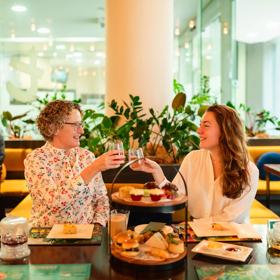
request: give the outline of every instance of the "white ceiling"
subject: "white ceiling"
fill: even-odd
[[[102,0],[52,0],[21,0],[19,1],[1,0],[0,19],[0,38],[9,38],[12,30],[14,30],[16,37],[41,37],[36,31],[32,32],[30,28],[32,21],[38,27],[49,27],[51,30],[51,35],[58,38],[71,37],[90,37],[97,38],[104,37],[104,30],[103,26],[104,20],[104,1]],[[11,7],[14,3],[21,4],[27,7],[27,11],[23,13],[16,13],[11,10]]]
[[[104,10],[105,0],[20,0],[16,2],[9,0],[0,0],[0,52],[6,56],[28,55],[36,53],[43,58],[47,58],[52,60],[52,64],[62,63],[62,61],[71,66],[75,64],[79,59],[83,66],[88,63],[88,66],[97,67],[104,66],[105,58],[104,54],[105,44],[104,39],[105,35],[104,20],[105,12]],[[174,0],[174,22],[180,22],[181,26],[187,26],[187,19],[194,15],[196,12],[198,1],[186,0]],[[27,11],[23,13],[16,13],[11,10],[12,5],[16,3],[26,6]],[[37,28],[42,27],[46,27],[50,29],[50,34],[40,34],[35,30],[31,30],[32,23]],[[82,59],[77,58],[78,52],[82,53]],[[64,49],[58,49],[58,45],[64,45]],[[76,53],[76,57],[69,58],[72,53]]]
[[[80,49],[84,47],[88,49],[91,43],[95,42],[95,48],[100,50],[104,48],[104,38],[105,34],[104,23],[104,0],[20,0],[16,2],[9,0],[0,0],[0,47],[2,51],[14,53],[18,50],[26,52],[30,49],[26,43],[28,40],[32,46],[32,50],[46,48],[42,43],[50,45],[53,43],[51,39],[55,38],[56,42],[66,42],[66,51],[69,49],[71,44],[75,43],[75,49]],[[280,0],[236,0],[236,36],[238,41],[249,43],[264,42],[280,35]],[[197,13],[198,5],[199,0],[174,0],[174,25],[179,23],[181,30],[187,25],[187,21]],[[32,22],[37,27],[48,27],[52,32],[48,35],[41,35],[31,29]],[[15,3],[22,4],[27,7],[27,11],[23,13],[16,13],[11,10],[11,6]],[[16,38],[10,37],[13,32]],[[20,44],[21,41],[25,41],[24,45]]]
[[[250,43],[254,43],[265,42],[273,39],[280,36],[280,0],[236,0],[236,39],[241,42]]]

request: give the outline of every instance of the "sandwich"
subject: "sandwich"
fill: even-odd
[[[131,258],[137,256],[139,253],[139,243],[134,239],[129,239],[131,240],[124,241],[122,244],[122,246],[120,254],[125,257]]]
[[[155,232],[145,243],[145,245],[152,247],[161,249],[166,250],[168,248],[168,244],[167,242],[160,232]]]
[[[168,248],[168,250],[170,253],[179,254],[183,253],[185,249],[184,246],[184,242],[181,240],[175,235],[171,233],[170,232],[167,236]]]
[[[151,247],[149,251],[147,251],[149,254],[155,257],[158,257],[162,259],[163,260],[168,259],[170,256],[167,250],[162,249],[158,248]]]
[[[117,249],[122,249],[122,245],[123,243],[132,239],[133,239],[134,236],[133,231],[129,230],[124,232],[118,233],[115,237],[114,235],[113,241],[114,239],[114,243]]]

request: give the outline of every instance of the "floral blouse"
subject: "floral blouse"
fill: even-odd
[[[51,226],[57,223],[75,223],[80,224],[91,223],[99,223],[105,226],[108,219],[109,207],[109,203],[106,189],[100,172],[95,176],[89,184],[85,184],[80,174],[83,169],[95,160],[93,153],[79,147],[66,150],[54,148],[48,141],[44,146],[35,150],[27,156],[24,162],[25,166],[25,176],[31,195],[33,203],[31,213],[31,222],[32,226]]]

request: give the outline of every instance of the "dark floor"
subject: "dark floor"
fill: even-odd
[[[270,204],[270,209],[278,215],[280,216],[280,195],[273,195],[272,197],[271,195]],[[259,201],[267,207],[266,202],[266,200],[265,196],[262,196],[258,195],[257,194],[256,199]]]

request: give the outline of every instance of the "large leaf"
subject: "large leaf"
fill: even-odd
[[[173,100],[172,103],[172,107],[174,110],[178,110],[180,107],[184,107],[185,106],[186,98],[186,94],[182,92],[181,92],[177,94],[176,95]]]
[[[4,116],[2,117],[9,121],[11,121],[13,117],[11,113],[8,111],[4,111],[2,115]]]

